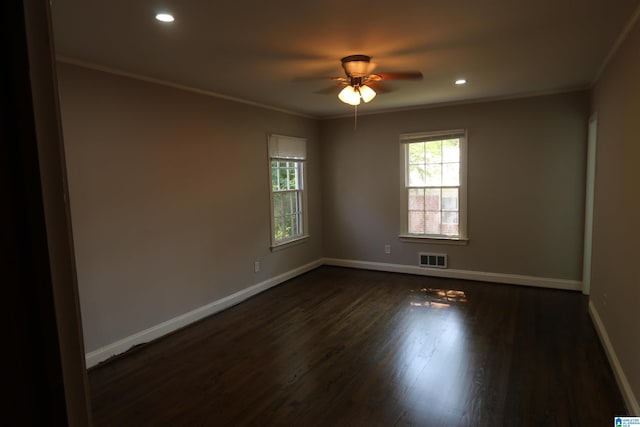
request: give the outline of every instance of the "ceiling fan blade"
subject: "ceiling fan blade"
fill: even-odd
[[[412,71],[408,72],[403,72],[385,73],[381,73],[375,74],[381,78],[378,80],[408,80],[412,79],[415,80],[419,80],[423,78],[422,72],[417,71]]]
[[[395,89],[392,88],[388,85],[382,82],[378,81],[370,81],[365,84],[375,90],[376,93],[380,94],[385,93],[391,92]]]
[[[323,76],[311,76],[309,77],[295,77],[290,81],[295,82],[302,82],[323,81],[333,80],[342,81],[346,81],[345,77]]]
[[[331,94],[335,93],[336,94],[346,85],[342,83],[338,83],[333,85],[332,85],[323,89],[318,90],[313,93],[320,94]]]

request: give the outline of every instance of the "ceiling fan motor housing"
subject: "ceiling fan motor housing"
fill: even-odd
[[[375,65],[370,62],[371,58],[366,55],[351,55],[345,57],[341,60],[343,68],[348,76],[354,78],[367,76],[372,70]]]

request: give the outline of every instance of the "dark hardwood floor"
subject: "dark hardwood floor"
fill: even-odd
[[[625,415],[625,406],[587,311],[587,299],[579,293],[330,267],[322,267],[272,289],[234,307],[89,370],[95,426],[397,426],[611,426],[614,415]]]

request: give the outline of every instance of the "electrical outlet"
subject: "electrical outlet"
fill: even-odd
[[[260,271],[260,263],[259,261],[255,261],[254,264],[254,272],[256,273]]]
[[[385,254],[390,254],[391,252],[391,246],[388,244],[387,243],[384,247],[384,250]]]

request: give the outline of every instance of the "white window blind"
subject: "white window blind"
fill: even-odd
[[[272,134],[269,137],[269,153],[271,159],[282,159],[305,160],[307,156],[306,149],[306,139]]]
[[[422,142],[426,142],[433,141],[454,139],[463,138],[466,136],[466,132],[463,128],[458,130],[438,131],[434,132],[410,133],[400,134],[400,143]]]

